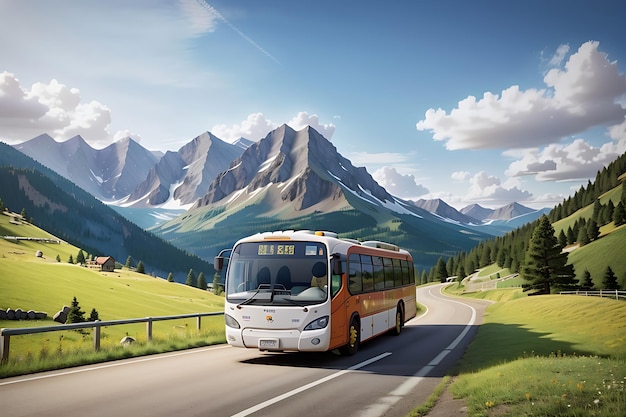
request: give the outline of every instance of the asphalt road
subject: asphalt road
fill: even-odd
[[[276,353],[268,354],[252,350],[220,346],[196,349],[0,380],[0,414],[4,417],[29,416],[148,416],[152,417],[221,416],[405,416],[411,409],[425,401],[449,368],[461,355],[480,322],[487,303],[442,296],[439,285],[418,289],[418,301],[428,307],[427,313],[407,323],[400,336],[382,336],[363,344],[356,356],[344,357],[332,354]]]

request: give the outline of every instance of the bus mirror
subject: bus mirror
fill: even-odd
[[[223,270],[224,262],[224,257],[220,256],[216,256],[214,259],[214,267],[217,272],[221,272],[222,268]]]
[[[342,275],[343,271],[342,270],[342,264],[339,255],[335,254],[332,257],[331,261],[332,265],[332,274],[335,275]]]

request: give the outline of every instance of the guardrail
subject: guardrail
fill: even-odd
[[[94,328],[94,351],[100,350],[100,341],[101,327],[139,323],[146,322],[146,333],[148,342],[152,340],[152,323],[158,321],[192,318],[197,318],[197,330],[201,329],[201,317],[224,315],[223,311],[219,312],[195,313],[182,315],[139,318],[107,321],[100,321],[64,324],[55,326],[50,326],[23,328],[4,328],[0,329],[0,363],[6,363],[9,358],[11,336],[32,334],[59,331],[73,330],[89,328]]]
[[[612,298],[618,300],[622,299],[626,300],[626,291],[614,290],[598,290],[594,291],[588,290],[577,290],[573,291],[564,291],[560,292],[560,295],[575,295],[592,296],[596,296]]]

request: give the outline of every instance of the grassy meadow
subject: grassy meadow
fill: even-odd
[[[0,328],[35,327],[57,325],[52,319],[56,312],[71,304],[73,297],[77,298],[81,309],[88,319],[92,309],[97,309],[100,321],[173,315],[223,310],[224,299],[206,291],[123,269],[112,272],[105,272],[67,263],[70,255],[75,259],[79,249],[66,243],[41,243],[33,241],[0,239],[0,309],[4,310],[8,308],[46,312],[48,316],[46,320],[0,320]],[[153,322],[153,346],[147,346],[146,325],[142,323],[106,327],[101,330],[101,353],[94,355],[92,330],[52,332],[11,337],[9,364],[0,365],[0,377],[20,373],[65,366],[65,361],[76,355],[90,357],[86,362],[112,359],[154,351],[172,350],[186,343],[193,346],[224,341],[222,316],[202,318],[202,330],[197,332],[196,319],[187,319]],[[0,215],[0,236],[21,236],[47,238],[55,238],[28,223],[12,224],[7,215]],[[121,348],[119,341],[127,335],[138,340],[133,349]],[[38,250],[43,252],[43,257],[34,256]],[[111,351],[122,350],[112,355]],[[160,343],[165,346],[156,347]]]
[[[454,397],[464,399],[471,416],[626,416],[626,302],[596,297],[548,295],[529,297],[519,289],[497,289],[471,294],[497,302],[487,308],[483,323],[454,371],[454,380],[450,387]],[[462,293],[453,283],[447,291],[454,294]],[[416,411],[410,415],[416,416],[426,414]]]

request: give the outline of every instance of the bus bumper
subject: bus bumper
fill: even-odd
[[[247,328],[242,330],[227,328],[226,337],[229,344],[240,347],[255,348],[266,351],[324,351],[328,350],[330,340],[328,328],[301,332],[295,329],[279,330],[270,331],[251,328]]]

